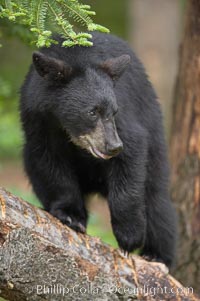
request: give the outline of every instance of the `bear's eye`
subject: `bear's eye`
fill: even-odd
[[[96,119],[97,118],[97,114],[96,110],[90,110],[92,111],[88,111],[88,114],[91,118]]]

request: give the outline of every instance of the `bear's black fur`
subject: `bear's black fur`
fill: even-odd
[[[45,209],[76,231],[85,232],[87,217],[84,200],[84,196],[91,192],[99,192],[107,198],[110,210],[112,227],[119,245],[122,249],[129,252],[141,246],[143,254],[165,262],[169,267],[172,263],[174,258],[176,234],[175,213],[170,201],[168,189],[169,171],[160,108],[156,95],[146,75],[141,63],[129,47],[126,42],[114,36],[106,34],[94,33],[93,38],[94,47],[79,47],[65,48],[60,46],[62,39],[58,38],[59,44],[51,46],[33,54],[33,63],[21,91],[21,118],[25,135],[24,154],[25,168],[36,194],[43,204]]]

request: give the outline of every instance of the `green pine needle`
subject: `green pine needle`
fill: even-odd
[[[5,0],[0,0],[0,18],[8,21],[15,26],[21,26],[22,31],[27,31],[28,29],[31,35],[27,35],[30,43],[40,47],[44,46],[48,47],[53,43],[57,43],[52,37],[52,32],[56,30],[57,33],[61,35],[64,39],[62,46],[69,47],[76,45],[87,46],[93,46],[91,41],[92,35],[88,33],[76,32],[75,27],[78,23],[88,31],[99,31],[109,33],[108,29],[100,25],[94,23],[91,17],[95,15],[95,12],[91,10],[90,6],[79,2],[79,0]],[[73,24],[70,22],[73,21]]]

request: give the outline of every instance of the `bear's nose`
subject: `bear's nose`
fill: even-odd
[[[113,156],[114,156],[120,153],[123,149],[123,144],[122,142],[118,142],[114,144],[107,145],[107,151],[108,155]]]

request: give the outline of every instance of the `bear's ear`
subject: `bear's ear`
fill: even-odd
[[[35,67],[36,70],[40,76],[48,80],[59,81],[63,81],[67,80],[72,73],[72,69],[71,67],[66,65],[64,61],[47,56],[40,52],[34,52],[33,55],[33,63]]]
[[[118,79],[123,73],[129,64],[131,59],[129,55],[125,54],[118,57],[109,59],[100,64],[100,68],[102,69],[114,80]]]

